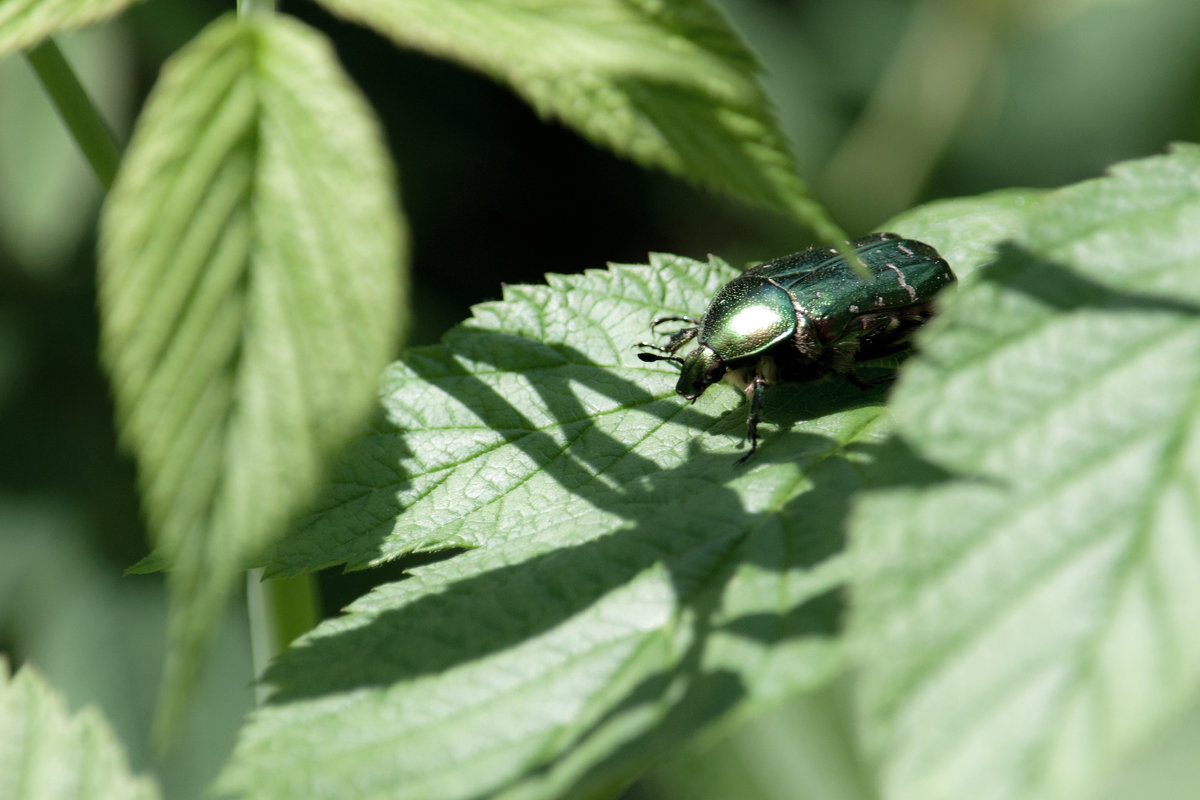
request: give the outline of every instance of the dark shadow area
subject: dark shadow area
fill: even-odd
[[[435,551],[409,553],[367,570],[348,571],[339,569],[327,569],[319,573],[320,604],[323,618],[336,616],[354,601],[367,593],[376,586],[409,578],[413,569],[452,558],[467,551],[461,548],[448,548]]]
[[[723,631],[764,643],[777,643],[791,638],[816,637],[833,638],[840,632],[840,622],[844,605],[844,599],[840,590],[829,590],[781,614],[758,613],[741,616],[722,627]]]

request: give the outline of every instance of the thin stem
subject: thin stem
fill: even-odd
[[[116,138],[53,40],[49,39],[25,53],[26,58],[49,96],[53,105],[88,161],[105,191],[111,188],[121,157],[121,151]]]
[[[285,578],[262,580],[262,569],[252,569],[247,574],[247,602],[249,609],[252,653],[256,678],[261,679],[268,665],[292,640],[314,627],[319,618],[317,585],[313,576],[307,575]],[[268,688],[260,683],[256,691],[259,704],[264,701]]]
[[[919,0],[913,7],[888,66],[861,115],[830,159],[818,184],[831,210],[855,229],[873,226],[911,205],[961,125],[994,66],[1002,41],[1019,6],[1014,0],[979,0],[970,4],[951,0]]]
[[[237,5],[237,11],[240,16],[244,16],[254,13],[260,13],[271,14],[275,12],[277,3],[276,0],[238,0]]]

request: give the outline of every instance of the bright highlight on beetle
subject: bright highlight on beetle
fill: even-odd
[[[654,351],[637,354],[643,362],[670,361],[682,369],[675,390],[688,401],[695,401],[711,384],[724,380],[743,390],[749,402],[748,428],[749,450],[738,462],[745,462],[757,449],[765,386],[776,383],[811,381],[835,373],[866,389],[854,365],[906,350],[910,333],[932,315],[934,295],[957,280],[947,263],[930,244],[880,232],[849,243],[872,278],[863,280],[837,250],[828,247],[814,248],[753,267],[718,290],[701,319],[672,316],[654,319],[652,329],[671,321],[690,324],[670,334],[664,345],[641,343],[635,346]],[[675,354],[694,340],[697,346],[684,357]]]
[[[773,310],[763,306],[750,306],[737,313],[730,322],[730,328],[736,334],[743,336],[750,336],[772,323]]]

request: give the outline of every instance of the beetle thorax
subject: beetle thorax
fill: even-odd
[[[732,281],[716,294],[702,321],[699,336],[700,343],[709,347],[725,361],[730,362],[762,353],[774,344],[793,334],[796,324],[796,314],[792,300],[788,293],[772,281],[754,276],[744,276]]]

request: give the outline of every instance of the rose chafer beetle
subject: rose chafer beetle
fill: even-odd
[[[636,346],[654,351],[637,354],[643,362],[670,361],[682,368],[675,391],[689,401],[694,401],[711,385],[724,379],[744,391],[749,403],[748,428],[749,452],[738,461],[744,463],[756,450],[766,384],[809,381],[836,373],[864,389],[867,385],[858,375],[854,365],[903,351],[912,330],[930,317],[936,293],[956,280],[949,266],[932,246],[889,233],[877,233],[848,242],[871,276],[865,281],[838,251],[829,247],[814,248],[755,266],[719,289],[701,318],[671,316],[654,319],[652,329],[671,320],[691,324],[671,334],[664,345],[640,343]],[[694,340],[697,346],[684,357],[675,354]]]

